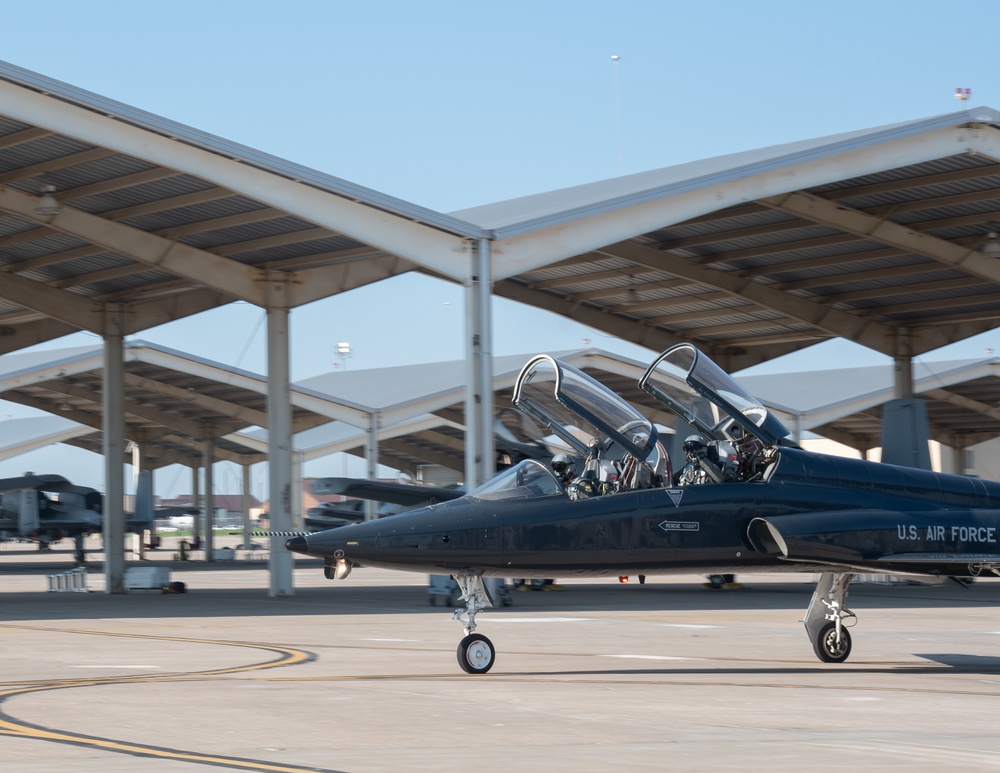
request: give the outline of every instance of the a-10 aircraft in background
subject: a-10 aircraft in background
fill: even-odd
[[[476,614],[492,605],[482,577],[593,577],[631,575],[790,572],[821,573],[803,622],[815,652],[822,662],[846,661],[853,645],[848,628],[856,619],[845,605],[849,583],[860,572],[958,577],[1000,572],[1000,483],[808,452],[785,440],[789,433],[765,407],[694,346],[681,343],[660,355],[640,379],[639,386],[700,433],[706,445],[726,448],[726,464],[709,475],[680,471],[674,483],[653,425],[628,403],[581,371],[543,354],[528,362],[519,376],[513,398],[515,405],[588,458],[582,475],[564,488],[544,464],[526,459],[464,497],[388,518],[288,539],[288,550],[323,558],[327,578],[346,579],[354,564],[433,574],[451,574],[460,586],[465,607],[454,612],[466,629],[458,648],[459,665],[468,673],[486,673],[497,659],[493,643],[476,631]],[[689,461],[690,465],[712,464],[709,455]]]
[[[87,535],[101,533],[103,529],[103,495],[95,489],[73,484],[63,476],[55,474],[35,474],[30,472],[18,478],[0,479],[0,536],[36,542],[40,550],[47,550],[51,544],[65,538],[73,539],[75,544],[75,563],[82,565],[85,559],[83,540]],[[136,497],[136,512],[126,519],[126,530],[136,532],[153,528],[154,521],[152,503],[151,478],[148,472],[139,475]]]

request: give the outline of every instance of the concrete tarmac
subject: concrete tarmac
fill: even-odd
[[[296,562],[294,597],[268,598],[266,563],[239,560],[212,564],[153,561],[187,584],[188,593],[105,595],[99,566],[88,574],[89,593],[47,592],[46,573],[62,568],[58,554],[40,555],[0,550],[0,769],[7,773],[191,773],[216,769],[283,772],[396,773],[400,771],[842,771],[847,769],[983,771],[1000,768],[1000,735],[995,731],[1000,690],[1000,580],[978,580],[971,586],[854,584],[848,604],[859,617],[852,656],[844,665],[816,661],[801,622],[812,591],[813,575],[742,576],[743,590],[708,590],[698,576],[651,578],[645,584],[561,579],[562,592],[513,592],[513,605],[481,613],[478,628],[499,650],[490,674],[466,676],[455,661],[463,626],[427,599],[427,577],[359,568],[344,582],[327,582],[315,561]]]

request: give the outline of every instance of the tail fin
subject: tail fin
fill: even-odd
[[[152,528],[154,521],[152,478],[151,472],[144,471],[139,474],[135,498],[135,511],[128,520],[130,530],[140,530]]]

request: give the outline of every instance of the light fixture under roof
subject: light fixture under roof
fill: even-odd
[[[992,231],[987,234],[986,240],[979,246],[979,251],[982,256],[988,258],[1000,258],[1000,240],[997,233]]]
[[[53,194],[55,193],[56,189],[54,185],[44,185],[41,190],[41,194],[34,209],[36,215],[45,217],[58,215],[61,211],[61,205]]]

